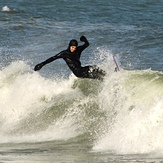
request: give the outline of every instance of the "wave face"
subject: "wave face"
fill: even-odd
[[[115,151],[119,153],[147,153],[162,150],[163,134],[162,128],[163,122],[163,86],[163,73],[149,70],[138,70],[134,71],[122,70],[116,73],[106,66],[107,74],[103,82],[95,80],[85,79],[78,79],[72,75],[68,78],[60,79],[51,79],[41,76],[38,72],[34,72],[26,63],[20,61],[11,63],[10,65],[0,70],[0,143],[7,143],[11,142],[15,143],[28,142],[40,142],[76,139],[82,138],[86,141],[91,144],[93,151]],[[109,63],[112,67],[114,63]]]

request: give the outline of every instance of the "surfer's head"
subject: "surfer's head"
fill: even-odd
[[[75,52],[77,48],[78,44],[77,40],[74,39],[70,41],[69,46],[69,51],[71,52]]]

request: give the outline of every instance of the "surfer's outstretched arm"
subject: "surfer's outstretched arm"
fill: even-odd
[[[61,56],[62,52],[58,54],[52,57],[51,57],[43,62],[40,63],[35,66],[34,69],[36,71],[40,70],[43,66],[49,63],[54,61],[55,60],[59,58],[63,58]]]
[[[86,37],[85,36],[81,36],[80,38],[80,42],[81,41],[85,43],[83,45],[78,47],[78,51],[80,51],[80,53],[86,48],[89,46],[89,43]]]
[[[81,36],[80,39],[80,41],[84,42],[85,44],[84,43],[85,48],[89,46],[89,43],[86,37],[85,36]]]

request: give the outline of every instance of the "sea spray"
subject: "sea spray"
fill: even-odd
[[[58,83],[57,81],[51,80],[46,79],[40,76],[37,72],[33,72],[24,62],[14,62],[12,64],[0,71],[1,75],[0,86],[0,92],[1,99],[0,103],[1,121],[2,124],[1,129],[7,132],[14,129],[12,128],[23,119],[31,114],[39,114],[43,110],[51,105],[52,98],[56,95],[64,93],[66,94],[71,88],[71,80],[69,80],[69,82],[63,80],[62,82]]]
[[[117,76],[116,81],[120,88],[115,90],[114,85],[116,85],[112,83],[102,92],[102,96],[107,93],[106,89],[113,93],[117,90],[116,93],[119,96],[114,96],[117,102],[109,100],[110,105],[106,99],[113,98],[110,92],[108,97],[104,96],[106,101],[106,104],[103,104],[104,109],[107,110],[108,108],[108,116],[111,112],[115,113],[108,117],[108,121],[106,123],[107,128],[105,132],[99,136],[93,148],[96,151],[113,151],[117,153],[129,154],[134,153],[144,153],[157,152],[163,149],[162,138],[162,129],[161,127],[163,123],[162,119],[163,117],[163,110],[162,112],[163,104],[162,100],[163,96],[163,90],[162,86],[163,82],[163,77],[162,73],[150,71],[124,71],[121,75],[121,79]]]

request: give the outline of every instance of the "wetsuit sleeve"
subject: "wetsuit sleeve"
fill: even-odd
[[[89,46],[89,43],[85,36],[81,36],[80,39],[80,41],[84,42],[84,45],[81,46],[82,51]]]
[[[55,60],[63,57],[62,54],[63,56],[63,52],[60,52],[60,53],[52,57],[51,57],[43,62],[40,63],[35,66],[34,69],[36,71],[40,70],[43,66],[49,63],[54,61]]]
[[[78,46],[77,51],[78,60],[80,58],[81,54],[82,51],[89,46],[89,43],[85,36],[81,36],[80,38],[80,42],[81,41],[85,43],[81,46]]]

